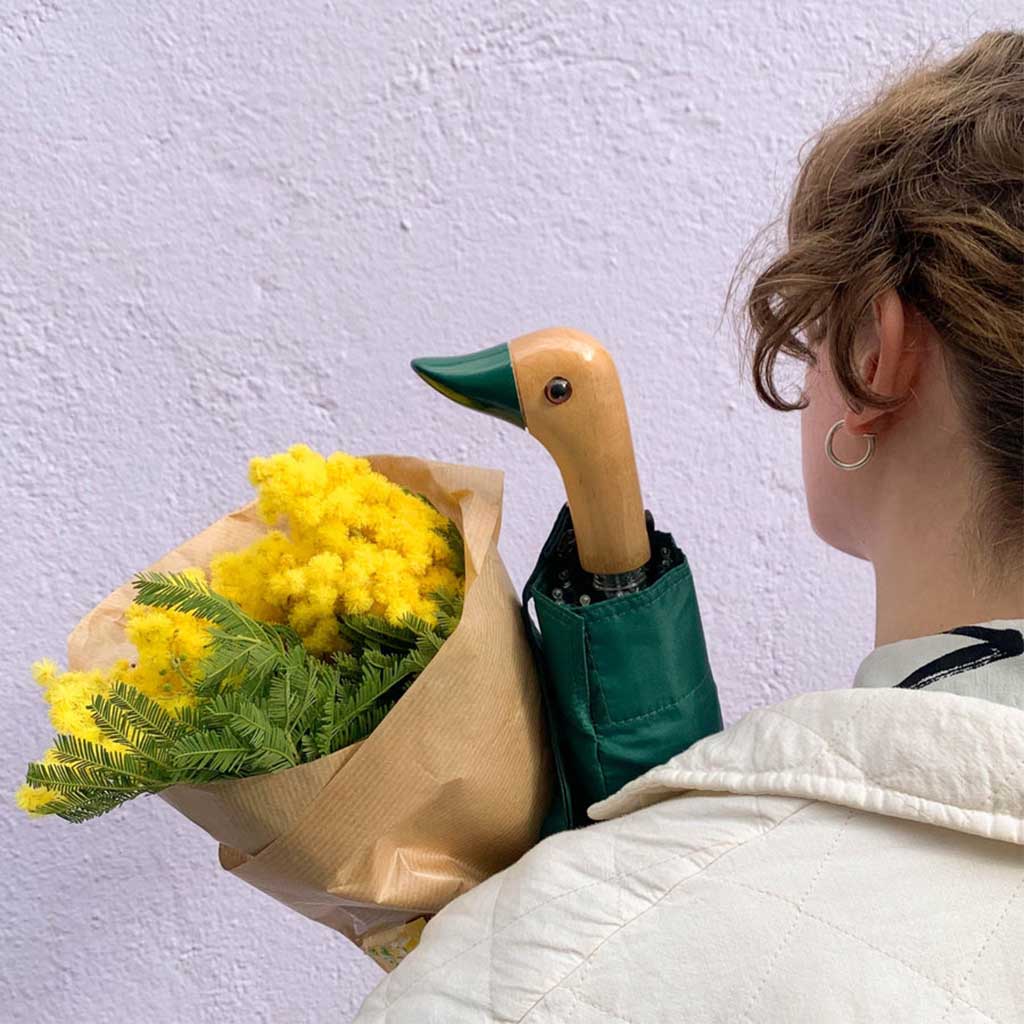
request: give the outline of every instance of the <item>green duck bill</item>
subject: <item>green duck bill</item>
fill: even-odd
[[[463,356],[415,358],[411,362],[411,367],[420,377],[438,391],[457,403],[506,421],[525,429],[526,425],[519,397],[508,344],[503,343]]]

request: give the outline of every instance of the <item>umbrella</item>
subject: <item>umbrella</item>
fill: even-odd
[[[522,617],[535,655],[557,780],[541,836],[588,824],[587,807],[722,726],[720,704],[709,662],[690,564],[670,533],[656,529],[652,513],[644,507],[626,409],[615,365],[609,353],[590,334],[564,326],[536,331],[468,355],[414,359],[411,367],[429,384],[454,401],[524,428],[548,450],[560,470],[567,496],[523,590]],[[532,600],[537,622],[528,611]]]

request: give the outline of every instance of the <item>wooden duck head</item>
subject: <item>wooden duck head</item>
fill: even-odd
[[[413,359],[411,366],[422,379],[454,401],[523,427],[549,451],[561,471],[572,518],[581,565],[588,572],[604,575],[629,573],[648,562],[651,553],[628,418],[615,364],[606,349],[589,334],[569,327],[551,327],[525,334],[510,341],[468,355]]]

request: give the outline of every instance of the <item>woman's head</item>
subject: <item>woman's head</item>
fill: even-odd
[[[870,104],[823,131],[802,165],[789,207],[786,250],[758,274],[745,300],[752,370],[759,397],[776,410],[802,409],[803,465],[810,517],[816,532],[835,547],[874,561],[884,545],[905,543],[910,530],[927,531],[954,516],[960,553],[988,579],[1024,572],[1024,32],[988,32],[949,62],[920,66],[885,88]],[[793,403],[780,396],[773,377],[777,356],[791,355],[807,363],[803,395]],[[858,460],[874,433],[876,450],[862,467],[852,472],[835,467],[825,455],[826,434],[836,420],[844,421],[834,438],[834,453],[845,462]]]

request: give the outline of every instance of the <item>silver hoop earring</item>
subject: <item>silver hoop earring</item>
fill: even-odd
[[[832,445],[835,434],[844,422],[841,418],[833,424],[827,435],[825,443],[826,454],[831,462],[839,468],[846,470],[854,470],[864,465],[875,451],[876,437],[875,433],[867,433],[863,435],[868,441],[868,447],[864,455],[857,461],[850,463],[845,463],[838,459],[833,450]]]

